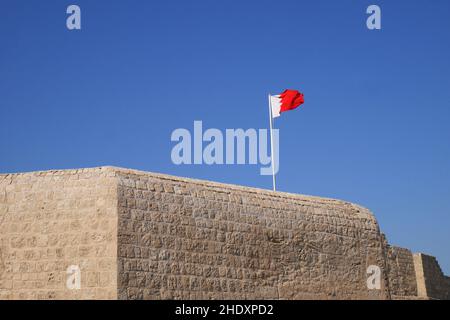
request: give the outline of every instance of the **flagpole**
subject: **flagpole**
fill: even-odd
[[[271,156],[272,160],[271,162],[273,181],[273,191],[276,191],[276,181],[275,177],[274,158],[273,138],[273,132],[272,134],[273,129],[272,120],[273,122],[271,100],[271,96],[269,93],[268,97],[269,101],[269,112],[270,126],[270,130],[271,150]]]

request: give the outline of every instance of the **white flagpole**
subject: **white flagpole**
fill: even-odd
[[[273,139],[273,135],[272,131],[273,131],[272,123],[273,119],[272,114],[271,95],[269,93],[268,97],[269,101],[269,111],[270,127],[270,131],[271,149],[271,155],[272,161],[271,161],[273,180],[273,191],[276,191],[275,168],[274,170],[274,158]]]

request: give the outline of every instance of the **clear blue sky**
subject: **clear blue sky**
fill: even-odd
[[[373,210],[390,243],[435,255],[446,273],[450,275],[450,1],[424,1],[341,0],[337,1],[224,1],[108,1],[64,0],[42,1],[0,0],[0,172],[9,172],[111,165],[271,189],[271,176],[259,176],[259,166],[175,166],[171,161],[171,132],[178,127],[192,129],[194,120],[201,120],[206,128],[264,128],[268,127],[267,94],[289,88],[303,90],[306,101],[303,108],[290,112],[275,120],[281,136],[279,189],[283,191],[337,198],[358,203]],[[382,8],[382,31],[369,31],[366,27],[366,7],[376,3]],[[82,31],[69,31],[66,27],[66,9],[69,4],[78,4],[82,11]]]

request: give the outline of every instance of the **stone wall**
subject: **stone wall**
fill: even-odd
[[[414,255],[415,266],[415,270],[419,289],[419,296],[434,299],[450,300],[450,277],[445,276],[442,271],[435,257],[419,253]]]
[[[374,217],[367,209],[344,201],[297,195],[110,167],[88,169],[11,174],[0,175],[0,299],[418,299],[449,299],[450,278],[444,277],[434,257],[412,254],[409,250],[388,245]],[[67,268],[74,265],[81,270],[81,288],[77,289],[67,287]],[[380,289],[368,289],[368,266],[378,266],[381,272]]]
[[[117,185],[112,173],[107,170],[97,170],[85,169],[81,170],[39,172],[22,174],[0,175],[0,299],[72,299],[83,298],[112,299],[117,297]],[[68,290],[66,286],[67,268],[72,265],[77,265],[81,270],[81,290]]]
[[[339,299],[372,298],[383,299],[389,297],[384,279],[381,290],[367,290],[367,265],[378,265],[384,273],[385,264],[380,232],[375,218],[365,209],[347,202],[288,194],[145,173],[120,170],[118,174],[119,182],[119,299],[230,299]]]
[[[389,283],[389,288],[393,299],[405,299],[417,296],[417,287],[414,261],[412,252],[408,249],[388,245],[387,250],[388,273]]]

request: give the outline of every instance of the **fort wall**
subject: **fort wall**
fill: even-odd
[[[84,169],[80,170],[56,171],[0,175],[0,299],[115,299],[117,294],[117,184],[113,172],[105,169]],[[67,268],[72,265],[80,266],[81,272],[81,285],[79,290],[69,290],[66,285],[67,279]]]
[[[345,201],[277,192],[111,167],[37,172],[0,175],[0,299],[449,299],[450,278],[443,274],[435,258],[389,245],[381,233],[375,217],[365,208]],[[379,288],[369,288],[367,269],[372,266],[378,267],[381,274]],[[67,285],[70,266],[79,266],[81,282],[79,289]]]
[[[383,272],[385,268],[384,254],[378,224],[370,212],[364,208],[342,201],[288,194],[159,175],[138,173],[133,171],[119,171],[119,298],[126,299],[144,298],[157,299],[314,299],[383,299],[389,297],[384,278],[380,290],[368,290],[366,269],[370,265],[380,266]]]

